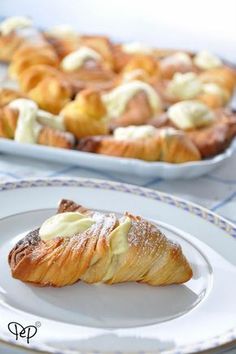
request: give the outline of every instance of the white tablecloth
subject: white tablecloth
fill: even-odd
[[[156,189],[179,196],[188,200],[195,202],[216,212],[234,222],[236,222],[236,153],[220,167],[211,173],[200,178],[189,180],[181,180],[169,181],[158,178],[143,182],[141,177],[119,176],[105,172],[104,173],[89,169],[55,163],[48,163],[44,161],[21,158],[5,154],[0,154],[0,182],[9,181],[14,181],[22,179],[44,177],[87,177],[107,179],[135,184]]]

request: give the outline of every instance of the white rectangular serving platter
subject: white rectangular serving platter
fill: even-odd
[[[222,154],[211,159],[194,162],[190,162],[179,164],[174,164],[162,162],[148,162],[135,159],[123,158],[101,155],[97,154],[44,146],[42,145],[35,145],[20,143],[8,139],[0,138],[0,151],[14,155],[29,157],[35,159],[39,159],[77,166],[90,168],[104,172],[109,172],[130,175],[140,176],[148,179],[158,177],[166,179],[170,179],[185,178],[185,179],[197,177],[205,174],[222,164],[222,162],[230,157],[235,149],[236,145],[236,141]]]
[[[176,179],[189,179],[201,176],[220,166],[223,162],[231,156],[236,146],[236,141],[223,153],[212,158],[195,162],[190,162],[179,164],[174,164],[162,162],[148,162],[140,160],[107,156],[73,150],[68,150],[38,145],[25,144],[6,139],[0,138],[0,152],[8,153],[16,156],[16,155],[49,161],[57,162],[69,165],[91,168],[98,171],[116,173],[125,175],[142,177],[143,180],[153,178]],[[0,63],[0,87],[8,87],[17,89],[17,85],[15,81],[10,80],[7,74],[7,65]],[[231,103],[232,107],[235,107],[236,95],[235,95]]]

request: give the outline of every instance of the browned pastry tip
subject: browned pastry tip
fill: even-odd
[[[233,139],[236,135],[236,114],[224,109],[221,109],[216,112],[217,117],[214,123],[208,126],[190,131],[186,133],[200,151],[203,158],[208,158],[216,155],[222,152],[229,146]]]
[[[44,33],[44,37],[49,44],[54,48],[60,60],[64,58],[64,57],[77,49],[79,45],[79,36],[73,36],[63,37],[63,38],[58,36],[52,35],[49,33]]]
[[[58,237],[45,241],[40,238],[38,229],[31,232],[14,246],[9,255],[9,263],[13,277],[25,282],[30,282],[36,285],[45,286],[50,285],[59,287],[75,283],[80,280],[90,283],[104,283],[111,284],[123,282],[135,281],[149,284],[154,286],[183,283],[191,279],[193,273],[190,265],[184,255],[181,246],[171,241],[153,224],[138,216],[126,212],[120,219],[113,213],[104,214],[97,212],[93,213],[72,201],[62,200],[59,206],[59,211],[84,211],[93,221],[92,225],[86,230],[71,237]],[[125,222],[129,225],[120,232],[119,237],[125,238],[126,248],[116,253],[115,233]]]
[[[14,137],[15,132],[17,124],[18,118],[18,111],[6,106],[0,108],[0,137],[11,139],[15,138]]]
[[[75,143],[75,139],[73,135],[71,133],[67,132],[60,131],[44,125],[40,131],[37,142],[38,144],[43,145],[61,148],[68,149],[72,149]]]
[[[91,214],[94,213],[90,210],[86,208],[81,205],[78,204],[71,200],[66,199],[62,199],[61,201],[60,199],[58,206],[57,213],[70,212],[79,212],[83,214]]]
[[[0,88],[0,107],[2,107],[8,104],[12,101],[19,98],[26,98],[26,96],[21,92],[13,89],[7,88]]]

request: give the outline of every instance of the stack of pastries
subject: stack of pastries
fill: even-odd
[[[195,54],[186,51],[166,50],[145,45],[141,43],[114,43],[110,38],[99,35],[81,35],[68,26],[60,26],[44,31],[39,31],[28,17],[12,17],[4,20],[0,25],[0,60],[9,64],[8,72],[10,79],[17,83],[17,90],[2,87],[0,91],[0,137],[14,139],[19,142],[45,145],[119,157],[132,158],[148,161],[162,161],[172,163],[180,163],[199,160],[217,155],[226,149],[236,135],[236,115],[229,108],[236,84],[236,70],[225,64],[219,57],[206,51],[201,51]]]

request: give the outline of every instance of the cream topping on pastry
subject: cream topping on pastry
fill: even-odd
[[[134,80],[123,84],[115,88],[111,91],[102,95],[102,99],[107,109],[108,116],[114,118],[118,117],[124,112],[129,101],[134,96],[139,92],[144,92],[147,96],[150,105],[154,114],[161,110],[161,102],[159,97],[153,87],[146,83],[138,80]]]
[[[43,125],[49,126],[50,127],[61,131],[65,131],[65,129],[63,117],[54,115],[48,112],[38,109],[37,105],[34,101],[27,99],[17,99],[11,102],[9,105],[10,108],[17,109],[19,113],[15,135],[14,139],[19,142],[25,143],[29,143],[33,144],[37,142],[40,131]]]
[[[194,64],[201,69],[206,70],[211,69],[222,66],[222,61],[218,57],[211,53],[206,50],[202,51],[199,51],[201,52],[197,53],[193,60],[194,60]]]
[[[137,139],[149,138],[154,136],[156,131],[156,128],[150,125],[143,125],[141,126],[136,126],[120,127],[115,129],[113,134],[115,139],[118,140]]]
[[[117,226],[111,233],[108,237],[110,243],[111,261],[106,273],[102,280],[102,282],[107,281],[113,277],[119,258],[118,256],[128,251],[129,247],[128,238],[127,236],[130,229],[132,223],[129,217],[125,217],[127,218]]]
[[[169,83],[167,88],[167,92],[173,97],[178,99],[185,100],[194,98],[200,93],[202,88],[202,84],[198,77],[195,73],[191,72],[187,73],[176,73],[173,78]]]
[[[16,30],[32,26],[32,21],[30,18],[22,16],[12,16],[14,17],[10,17],[4,20],[0,23],[0,33],[3,35],[7,35]]]
[[[17,109],[19,112],[18,120],[14,139],[19,142],[28,143],[33,144],[37,142],[37,139],[42,126],[38,123],[36,119],[38,107],[33,101],[25,99],[16,99],[9,104],[9,108]]]
[[[172,127],[165,127],[160,129],[159,130],[159,135],[162,137],[174,136],[179,135],[183,135],[183,132]]]
[[[177,62],[184,65],[192,65],[192,60],[190,56],[186,53],[184,52],[179,51],[181,52],[177,52],[163,59],[163,60],[167,59],[174,63],[175,62]]]
[[[130,54],[152,54],[153,50],[152,48],[142,43],[138,42],[131,42],[122,45],[122,49],[125,53]]]
[[[45,221],[40,228],[39,233],[40,238],[45,241],[59,237],[71,237],[75,235],[83,232],[87,230],[95,221],[90,217],[84,215],[78,212],[66,212],[64,213],[56,214]]]
[[[202,87],[202,92],[207,94],[212,95],[220,96],[225,103],[229,100],[230,96],[230,95],[229,91],[228,91],[219,85],[215,83],[204,83]]]
[[[65,57],[64,58],[61,63],[61,66],[64,71],[69,71],[67,72],[73,71],[82,67],[86,60],[91,59],[96,61],[100,61],[101,60],[101,56],[99,53],[92,49],[88,47],[82,47],[77,50],[69,54]]]
[[[144,69],[140,68],[127,72],[124,72],[123,75],[123,81],[124,83],[127,82],[137,79],[137,77],[143,76],[145,77],[147,75]]]
[[[59,38],[65,39],[73,37],[78,37],[78,33],[73,29],[73,27],[67,24],[61,24],[63,25],[58,25],[53,27],[46,31],[46,35],[47,34],[54,37]]]
[[[57,115],[55,115],[49,112],[42,110],[38,109],[37,114],[37,120],[40,124],[45,125],[57,130],[64,131],[66,130],[63,116]]]
[[[192,129],[208,125],[214,121],[215,117],[213,111],[210,110],[208,106],[201,102],[197,101],[182,101],[184,102],[179,102],[173,105],[169,108],[167,113],[170,120],[179,128],[185,130]]]

